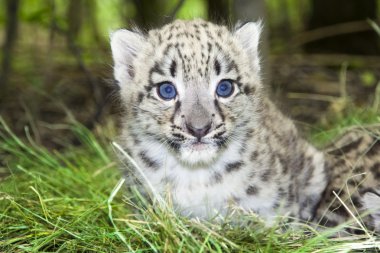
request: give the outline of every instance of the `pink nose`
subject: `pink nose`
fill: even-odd
[[[208,133],[211,128],[211,123],[208,123],[204,126],[200,128],[195,127],[190,124],[187,124],[186,122],[186,127],[188,132],[195,137],[200,141],[202,137],[204,137]]]

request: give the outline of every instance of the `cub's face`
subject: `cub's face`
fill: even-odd
[[[192,166],[201,166],[213,162],[230,143],[241,141],[246,126],[260,112],[261,90],[259,75],[259,62],[257,48],[261,24],[247,23],[232,33],[225,28],[200,20],[194,21],[176,21],[158,30],[153,30],[147,35],[120,29],[111,35],[111,44],[114,61],[114,75],[121,87],[121,95],[126,107],[126,125],[128,134],[143,143],[161,143],[163,148],[171,151],[180,162]]]

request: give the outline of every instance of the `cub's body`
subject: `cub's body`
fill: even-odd
[[[126,150],[136,161],[143,171],[144,177],[138,172],[133,173],[143,185],[151,184],[160,195],[171,199],[176,209],[182,214],[194,217],[209,218],[219,214],[225,215],[233,205],[256,213],[269,221],[279,215],[287,215],[305,220],[320,220],[323,214],[320,208],[325,208],[324,199],[333,194],[330,190],[344,187],[343,181],[331,187],[337,183],[335,171],[343,171],[340,167],[344,166],[348,172],[347,164],[334,164],[337,158],[324,154],[299,137],[294,124],[279,111],[265,95],[260,77],[258,47],[260,24],[248,23],[231,32],[225,27],[199,20],[189,21],[176,21],[157,30],[152,30],[146,35],[121,29],[111,36],[111,45],[115,62],[114,75],[121,88],[121,97],[125,106],[123,131],[121,141]],[[364,166],[363,169],[369,179],[377,175]],[[379,180],[373,180],[373,192],[378,193]],[[348,215],[341,212],[339,216],[339,222],[346,220]],[[328,221],[337,218],[330,215]],[[364,202],[358,198],[358,205]],[[374,200],[380,199],[375,193]],[[378,143],[376,138],[371,140]]]

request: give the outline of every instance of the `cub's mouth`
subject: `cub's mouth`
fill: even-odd
[[[201,122],[196,122],[186,121],[181,124],[176,125],[174,124],[170,126],[170,134],[167,135],[167,140],[166,142],[174,153],[175,157],[182,163],[189,165],[193,167],[206,166],[214,162],[226,145],[228,139],[228,135],[225,123],[216,124],[210,118]]]
[[[203,141],[197,141],[193,143],[192,143],[190,147],[195,151],[201,151],[207,149],[209,144]]]
[[[180,160],[185,163],[191,165],[206,165],[213,162],[216,158],[218,156],[219,150],[220,148],[214,144],[200,141],[196,141],[186,145],[182,145],[181,149],[180,149],[178,154],[179,160]]]
[[[213,163],[223,149],[228,138],[225,132],[222,134],[215,133],[215,134],[210,133],[210,136],[205,136],[201,138],[195,138],[192,136],[187,136],[183,135],[183,137],[179,139],[177,134],[173,140],[169,142],[172,148],[174,147],[176,157],[183,163],[193,166],[201,166]]]

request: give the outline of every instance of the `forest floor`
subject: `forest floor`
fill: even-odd
[[[120,109],[110,81],[112,68],[103,64],[89,65],[90,75],[86,75],[80,67],[45,64],[40,72],[31,71],[13,76],[12,85],[0,102],[0,252],[43,251],[77,251],[118,252],[123,251],[156,252],[351,252],[359,251],[378,252],[379,242],[371,235],[347,235],[337,238],[330,237],[348,225],[356,226],[354,221],[337,228],[321,231],[300,223],[297,229],[287,227],[281,219],[272,227],[264,227],[260,219],[252,214],[241,216],[245,228],[228,223],[202,222],[177,216],[170,207],[159,205],[150,205],[133,193],[128,193],[121,187],[122,177],[118,169],[117,149],[112,144],[117,132]],[[307,139],[320,147],[352,125],[380,123],[379,110],[379,60],[373,57],[325,56],[294,55],[290,56],[272,56],[271,61],[271,84],[272,96],[288,115],[295,119]]]

